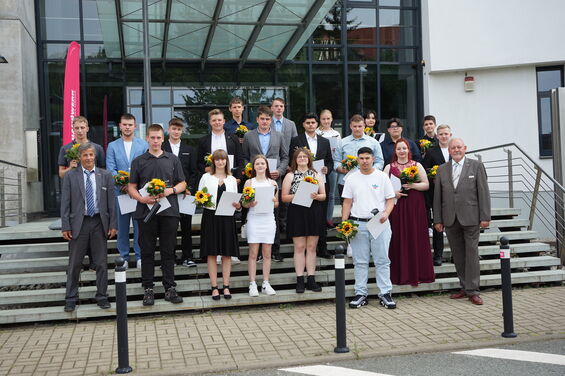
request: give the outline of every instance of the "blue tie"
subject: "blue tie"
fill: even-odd
[[[281,132],[282,128],[282,124],[280,120],[276,120],[276,130],[279,132]]]
[[[94,192],[90,176],[94,173],[94,171],[88,172],[90,171],[83,170],[86,175],[86,183],[85,187],[86,197],[87,207],[87,211],[86,215],[91,217],[95,215],[95,211]]]

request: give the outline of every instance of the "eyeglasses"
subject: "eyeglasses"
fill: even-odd
[[[388,129],[395,129],[402,128],[402,126],[394,125],[396,126],[389,126]]]

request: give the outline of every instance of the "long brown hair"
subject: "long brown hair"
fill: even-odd
[[[211,175],[214,175],[216,172],[216,166],[214,162],[215,160],[219,160],[223,159],[226,160],[225,171],[225,172],[227,176],[231,175],[229,160],[227,152],[222,149],[219,149],[213,152],[212,156]]]
[[[309,170],[313,170],[313,164],[311,156],[309,151],[304,148],[296,148],[293,153],[290,167],[293,172],[298,169],[297,168],[297,158],[301,152],[308,156],[308,168]]]
[[[401,138],[395,142],[394,150],[391,162],[397,162],[398,158],[396,152],[396,148],[399,143],[403,143],[407,146],[408,150],[408,159],[409,161],[412,160],[412,155],[409,142],[405,139],[403,138]]]
[[[261,154],[257,154],[253,159],[251,163],[252,167],[251,176],[253,178],[255,178],[257,174],[254,165],[255,167],[255,163],[258,159],[262,159],[265,161],[266,165],[266,169],[265,174],[268,179],[270,179],[270,173],[268,160],[266,156]]]

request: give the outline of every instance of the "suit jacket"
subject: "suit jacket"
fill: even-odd
[[[131,162],[138,156],[144,153],[148,150],[148,143],[144,140],[134,137],[132,143],[130,154],[130,158],[128,160],[125,150],[124,143],[122,137],[109,143],[106,154],[106,169],[113,175],[117,175],[117,171],[120,170],[130,172]],[[119,187],[115,186],[115,193],[119,195]]]
[[[234,155],[234,166],[231,166],[232,174],[237,178],[241,178],[241,172],[244,166],[244,161],[241,144],[238,138],[235,134],[229,135],[225,131],[224,133],[228,155]],[[205,156],[211,153],[211,134],[209,134],[199,138],[197,162],[198,171],[200,176],[204,174],[206,165],[204,160]]]
[[[328,170],[328,172],[326,176],[330,174],[333,169],[333,160],[329,140],[321,136],[317,135],[317,149],[316,151],[315,160],[324,160],[324,164]],[[292,138],[290,144],[289,151],[288,155],[290,160],[295,149],[298,148],[309,147],[306,137],[306,134],[301,134]],[[326,179],[326,183],[328,183],[328,179]]]
[[[435,165],[439,166],[447,162],[445,159],[440,147],[437,145],[426,151],[422,164],[425,169],[427,170],[431,168]],[[434,178],[430,178],[429,181],[430,185],[429,190],[424,192],[424,195],[426,200],[426,204],[429,208],[433,207],[434,191]]]
[[[452,179],[452,161],[447,162],[439,167],[435,180],[434,204],[433,208],[434,220],[434,224],[440,223],[446,226],[452,226],[456,218],[462,226],[478,226],[481,221],[490,221],[490,213],[491,209],[490,196],[486,172],[483,164],[478,161],[466,157],[461,172],[457,188],[454,187]]]
[[[197,156],[193,149],[190,145],[186,144],[181,141],[179,149],[179,153],[178,157],[181,163],[183,170],[187,187],[192,193],[197,187],[200,175],[197,169],[197,165],[196,160]],[[172,153],[172,149],[169,140],[166,140],[162,145],[162,149],[167,152]]]
[[[80,166],[67,172],[63,179],[61,195],[61,209],[62,231],[71,231],[73,238],[77,238],[80,232],[85,214],[85,186],[83,169]],[[114,183],[112,174],[108,171],[100,168],[95,168],[96,192],[99,213],[105,233],[110,229],[117,229],[117,221],[115,207]]]
[[[292,138],[298,135],[297,129],[295,123],[291,120],[283,116],[282,123],[282,131],[279,133],[282,133],[284,142],[285,150],[288,150]],[[273,116],[271,124],[271,129],[276,131],[275,120]],[[290,154],[289,157],[290,159]]]
[[[288,146],[285,148],[282,134],[271,129],[269,147],[266,156],[268,158],[277,159],[277,170],[282,178],[285,175],[288,164]],[[246,161],[251,162],[256,155],[263,154],[259,140],[258,129],[254,129],[254,130],[247,132],[244,137],[243,146],[243,154]]]

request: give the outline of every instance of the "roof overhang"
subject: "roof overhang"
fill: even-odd
[[[238,63],[240,70],[246,62],[271,62],[280,66],[284,61],[293,59],[305,42],[328,13],[337,0],[148,0],[149,42],[150,59],[155,60],[170,61],[175,60],[200,62],[202,67],[209,61]],[[143,33],[142,0],[96,0],[101,26],[106,56],[114,59],[134,60],[143,58]]]

